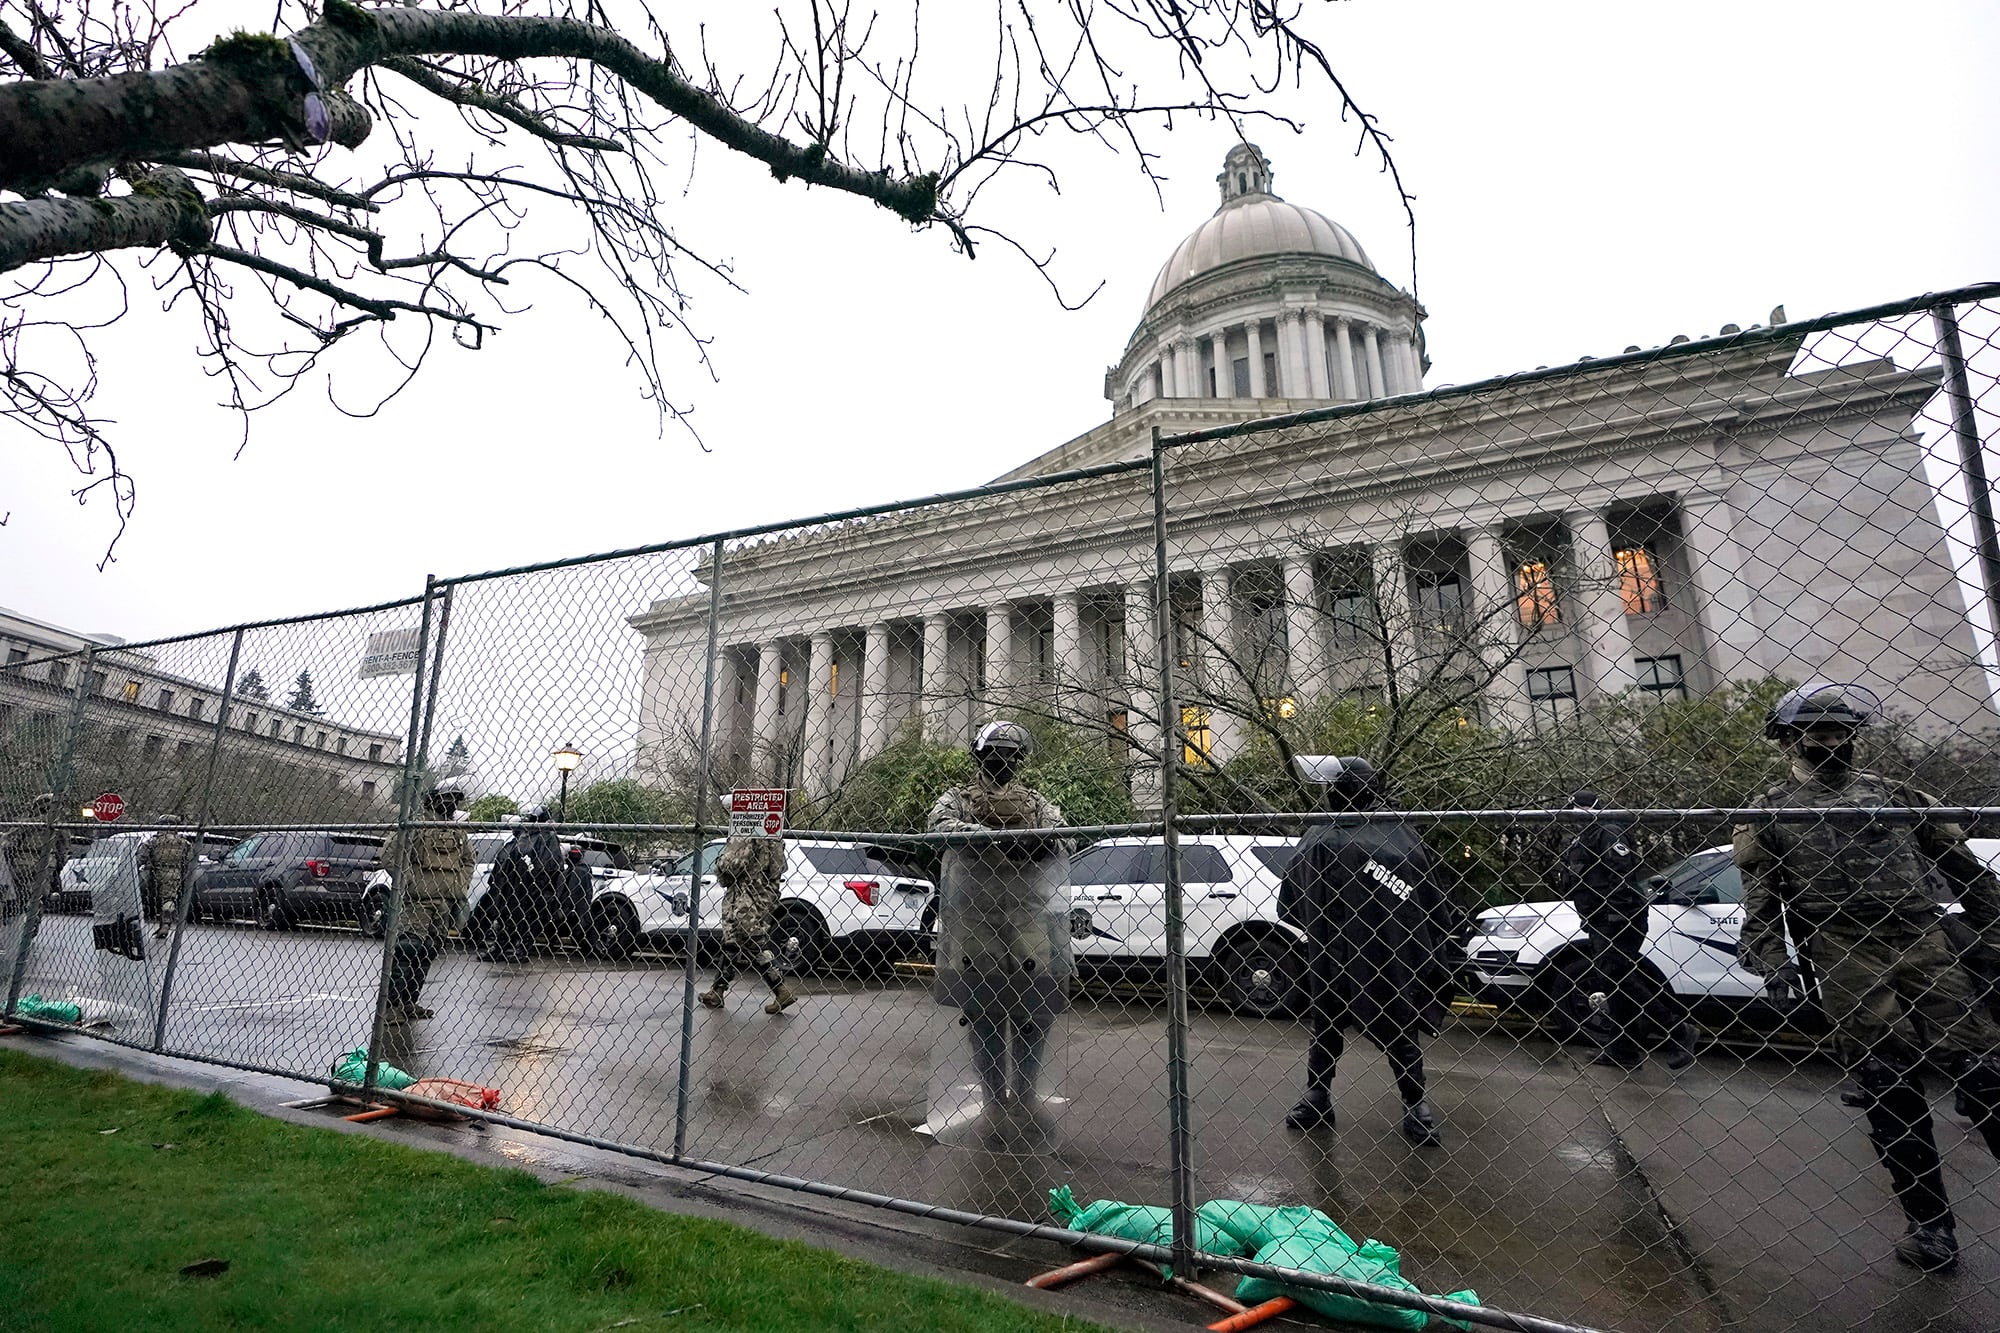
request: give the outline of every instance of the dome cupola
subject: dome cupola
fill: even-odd
[[[1348,401],[1418,391],[1422,377],[1421,311],[1411,297],[1380,277],[1355,236],[1317,211],[1285,201],[1273,192],[1273,166],[1258,146],[1245,142],[1230,148],[1217,179],[1221,199],[1215,214],[1177,245],[1151,286],[1144,315],[1119,365],[1107,374],[1106,392],[1120,411],[1156,397],[1281,399],[1293,402]]]

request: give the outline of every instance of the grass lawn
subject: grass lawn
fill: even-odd
[[[169,1090],[0,1049],[0,1327],[69,1330],[269,1329],[302,1330],[737,1330],[742,1329],[1083,1330],[1089,1325],[1028,1310],[984,1291],[895,1273],[722,1222],[663,1214],[628,1199],[351,1134],[300,1127],[261,1116],[222,1097]],[[182,1268],[210,1258],[229,1262],[219,1276],[182,1276]]]

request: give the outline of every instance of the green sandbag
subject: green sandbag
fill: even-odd
[[[1355,1250],[1313,1230],[1300,1229],[1257,1250],[1255,1257],[1258,1263],[1327,1275],[1415,1293],[1421,1290],[1400,1275],[1397,1250],[1371,1238]],[[1263,1277],[1246,1277],[1236,1289],[1236,1299],[1252,1306],[1284,1295],[1332,1319],[1403,1330],[1422,1330],[1433,1317],[1423,1312],[1314,1288],[1297,1287]],[[1444,1299],[1470,1305],[1479,1304],[1477,1293],[1467,1290],[1448,1294]],[[1470,1329],[1468,1321],[1443,1320],[1454,1327]]]
[[[368,1058],[367,1047],[358,1047],[343,1055],[332,1066],[330,1072],[337,1081],[358,1085],[364,1083]],[[377,1068],[377,1085],[393,1090],[405,1089],[417,1081],[415,1077],[383,1061]]]
[[[82,1022],[82,1011],[79,1005],[70,1002],[46,1000],[37,993],[18,997],[15,1013],[21,1017],[75,1025]]]
[[[1197,1213],[1198,1223],[1219,1229],[1236,1241],[1240,1253],[1251,1254],[1274,1242],[1301,1232],[1319,1236],[1351,1253],[1360,1248],[1325,1213],[1306,1206],[1272,1207],[1231,1200],[1214,1200],[1201,1206]]]
[[[1169,1208],[1134,1205],[1103,1199],[1086,1206],[1078,1205],[1068,1185],[1050,1190],[1049,1201],[1052,1214],[1060,1224],[1072,1230],[1170,1247],[1172,1243],[1172,1214]],[[1233,1238],[1198,1213],[1196,1221],[1197,1249],[1226,1257],[1238,1257],[1249,1252]],[[1162,1272],[1171,1277],[1170,1266],[1161,1265]]]

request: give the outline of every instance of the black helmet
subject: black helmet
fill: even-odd
[[[550,812],[546,804],[534,804],[521,811],[519,817],[521,821],[529,823],[545,823],[550,822]]]
[[[1374,809],[1387,797],[1386,782],[1381,773],[1368,759],[1358,756],[1322,756],[1300,755],[1295,757],[1295,764],[1303,781],[1326,786],[1330,804],[1336,808],[1359,810]]]
[[[1881,711],[1881,702],[1873,693],[1858,685],[1814,681],[1789,691],[1776,702],[1767,716],[1764,732],[1767,739],[1784,740],[1814,725],[1831,724],[1857,730],[1868,725]]]
[[[988,723],[980,730],[971,746],[971,754],[976,758],[986,755],[1008,753],[1018,762],[1024,761],[1032,752],[1034,744],[1032,734],[1020,724],[1012,721],[999,720]]]

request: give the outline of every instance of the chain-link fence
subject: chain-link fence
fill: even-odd
[[[2000,1076],[1992,985],[2000,925],[1995,546],[1982,440],[1992,437],[1999,286],[1421,393],[1262,417],[1227,330],[1195,346],[1237,398],[1150,398],[1002,482],[970,492],[528,569],[431,582],[409,602],[146,644],[13,651],[0,673],[10,1012],[148,1049],[393,1097],[408,1075],[498,1089],[499,1105],[465,1114],[676,1164],[978,1226],[1112,1246],[1265,1282],[1336,1318],[1525,1328],[2000,1327],[2000,1285],[1935,1272],[1994,1273]],[[730,792],[786,791],[782,838],[728,837]],[[1359,388],[1372,363],[1329,333],[1318,383]],[[1287,365],[1312,342],[1274,329]]]

